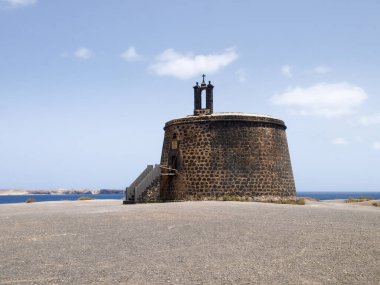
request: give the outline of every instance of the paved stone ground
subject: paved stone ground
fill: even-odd
[[[121,201],[89,201],[55,202],[27,204],[0,205],[0,284],[220,284],[380,284],[380,208],[329,203],[300,206],[237,202],[191,202],[156,204],[121,205]]]

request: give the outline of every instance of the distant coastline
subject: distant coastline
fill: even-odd
[[[17,189],[0,189],[0,204],[4,203],[5,200],[12,200],[11,197],[21,201],[21,197],[26,199],[32,196],[40,196],[45,201],[50,201],[71,199],[77,199],[76,196],[81,195],[94,196],[95,199],[101,199],[100,196],[106,197],[106,199],[112,198],[107,196],[121,197],[125,194],[125,190],[111,189],[102,189],[98,190],[88,189],[61,189],[39,190]],[[306,191],[297,191],[297,197],[299,198],[306,197],[321,200],[330,200],[354,198],[365,197],[370,197],[376,200],[380,200],[380,191],[368,192],[370,191],[362,192],[355,192],[351,191],[339,192],[328,192]]]
[[[102,189],[98,190],[88,189],[62,189],[40,190],[32,190],[12,189],[0,189],[0,195],[62,195],[83,194],[120,194],[124,193],[124,190],[112,189]]]

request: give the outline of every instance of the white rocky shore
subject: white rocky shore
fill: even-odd
[[[113,194],[124,193],[124,190],[102,189],[93,190],[95,189],[58,189],[38,190],[34,190],[12,189],[0,189],[0,195],[23,195],[44,194],[62,195],[65,194]]]

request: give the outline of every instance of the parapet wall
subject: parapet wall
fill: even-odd
[[[165,134],[161,160],[161,165],[177,169],[173,171],[162,169],[162,175],[160,183],[160,195],[162,200],[216,199],[227,195],[231,195],[261,200],[295,197],[295,187],[285,131],[286,127],[283,121],[267,116],[233,113],[217,113],[212,115],[200,116],[190,116],[169,121],[165,126]]]

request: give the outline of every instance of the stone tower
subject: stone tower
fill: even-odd
[[[210,81],[206,85],[203,74],[203,83],[194,85],[194,111],[193,115],[172,120],[166,123],[164,127],[165,133],[160,164],[161,172],[159,196],[161,200],[172,201],[170,200],[220,199],[224,196],[231,195],[254,200],[262,200],[288,198],[294,199],[296,194],[286,135],[286,127],[283,121],[269,116],[263,115],[240,113],[213,113],[213,86]],[[203,90],[206,94],[206,106],[202,109],[202,100]]]

